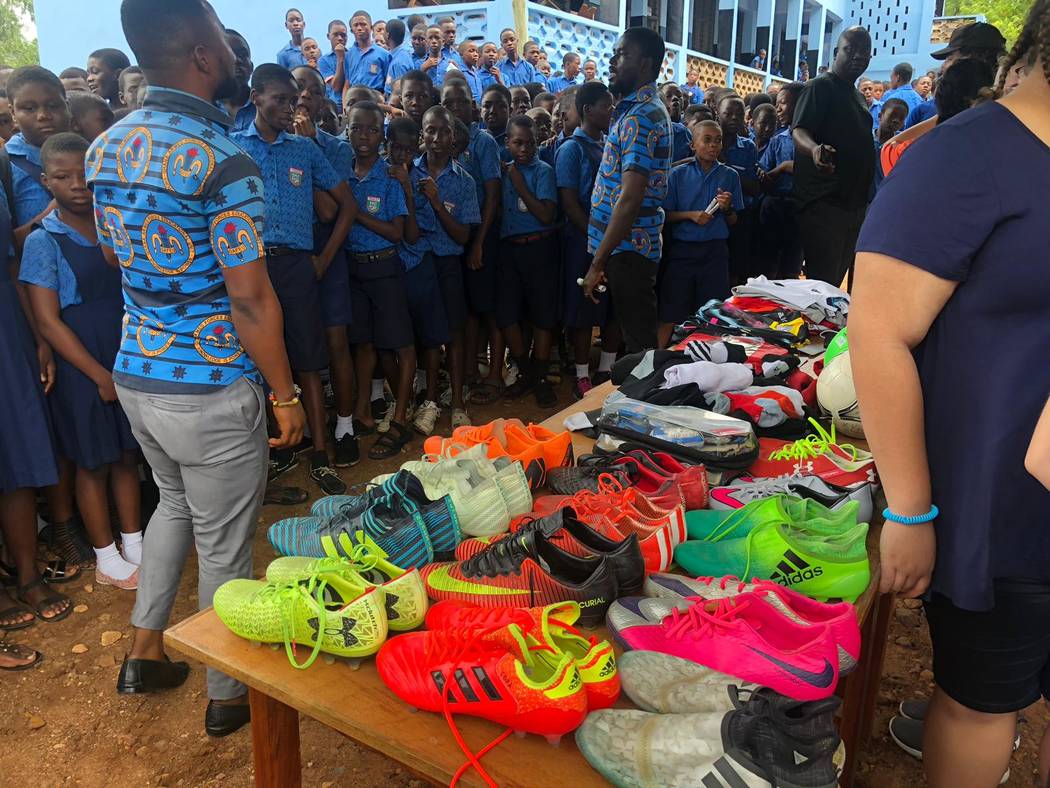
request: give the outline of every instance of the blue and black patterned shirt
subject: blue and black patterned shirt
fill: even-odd
[[[667,182],[672,161],[671,121],[654,83],[649,83],[620,100],[606,143],[602,164],[592,193],[588,248],[591,255],[595,253],[606,231],[613,209],[622,192],[622,174],[626,171],[637,171],[649,178],[641,208],[628,237],[622,240],[612,252],[635,252],[658,262],[662,251],[661,233],[664,221],[663,202],[666,196]]]
[[[264,214],[263,184],[256,164],[227,135],[229,115],[196,96],[167,88],[150,87],[143,106],[107,130],[93,143],[86,157],[86,177],[92,189],[100,243],[113,250],[122,268],[125,314],[121,347],[115,362],[114,380],[126,388],[161,393],[208,393],[246,376],[259,381],[258,371],[238,341],[222,270],[258,261],[263,255],[260,229]]]

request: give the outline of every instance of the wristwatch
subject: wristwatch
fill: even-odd
[[[271,390],[268,398],[271,404],[275,408],[289,408],[298,406],[301,402],[300,398],[302,393],[301,388],[297,385],[293,385],[294,394],[292,398],[286,401],[279,401],[275,393]]]

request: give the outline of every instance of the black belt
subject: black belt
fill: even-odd
[[[297,249],[287,246],[268,246],[264,248],[264,253],[267,258],[281,257],[286,256],[297,255],[305,253],[310,253],[309,251]]]
[[[362,253],[351,253],[352,259],[359,263],[370,263],[377,262],[389,259],[395,256],[398,252],[397,247],[389,247],[378,252]]]
[[[534,242],[554,235],[558,231],[555,229],[545,231],[531,234],[508,237],[506,240],[515,245],[521,245]]]

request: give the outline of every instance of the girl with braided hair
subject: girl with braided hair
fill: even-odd
[[[935,788],[988,788],[999,783],[1009,763],[1018,712],[1050,693],[1050,493],[1025,466],[1026,454],[1050,391],[1050,271],[1045,243],[1050,207],[1050,0],[1036,0],[1002,73],[1033,53],[1030,71],[1009,95],[967,109],[928,132],[885,180],[869,210],[859,237],[849,327],[853,373],[866,434],[877,459],[888,505],[881,535],[881,591],[923,599],[932,642],[936,687],[926,715],[922,752],[929,785]],[[1040,752],[1040,785],[1046,785],[1050,768],[1050,737],[1044,737]]]

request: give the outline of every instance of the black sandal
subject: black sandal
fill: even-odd
[[[81,567],[94,567],[96,560],[94,550],[88,542],[83,527],[74,518],[61,523],[54,523],[48,526],[49,532],[48,539],[46,544],[49,550],[61,559]]]
[[[412,439],[412,433],[406,426],[391,420],[389,430],[380,436],[369,452],[369,458],[375,460],[382,460],[397,456]]]
[[[33,661],[26,664],[8,667],[0,666],[0,670],[7,671],[20,671],[29,669],[38,665],[44,658],[42,653],[38,651],[19,644],[11,643],[4,641],[0,641],[0,654],[6,654],[24,658],[31,655],[34,657]]]
[[[501,399],[503,395],[504,386],[496,383],[490,380],[485,379],[478,382],[474,387],[472,385],[469,398],[471,403],[482,406],[492,404]]]
[[[45,566],[40,571],[41,575],[48,583],[57,584],[67,583],[78,578],[83,571],[79,565],[60,559],[47,561]],[[15,587],[17,583],[17,570],[4,562],[0,562],[0,572],[4,576],[0,578],[0,584],[7,587]],[[75,566],[77,571],[73,573],[68,572],[70,565]]]
[[[308,494],[304,489],[297,487],[268,484],[264,496],[264,504],[287,505],[285,506],[297,505],[305,502],[308,498]]]
[[[47,587],[46,581],[42,577],[24,586],[20,586],[17,591],[17,599],[29,608],[30,612],[34,613],[37,618],[46,623],[54,623],[68,617],[72,612],[73,606],[72,601],[68,596],[56,592],[48,594],[38,603],[30,603],[26,597],[27,592],[39,587]],[[65,609],[51,617],[43,615],[44,609],[63,601],[69,602]]]
[[[30,607],[24,604],[15,604],[0,612],[0,620],[9,618],[27,613],[33,614],[34,612]],[[28,628],[35,624],[35,618],[34,618],[19,624],[0,625],[0,631],[9,632]]]

